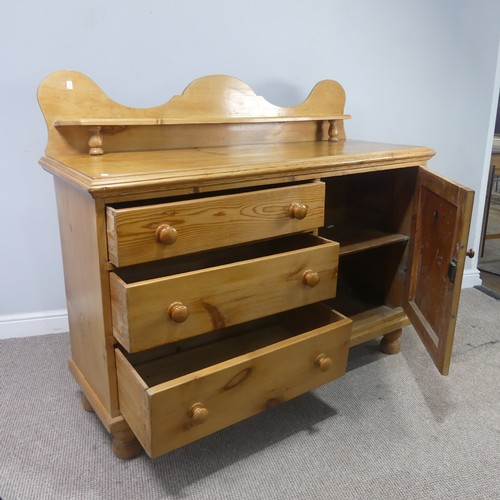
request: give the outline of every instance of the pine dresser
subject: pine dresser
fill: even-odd
[[[430,148],[373,143],[346,139],[344,123],[345,90],[330,79],[318,83],[304,102],[294,107],[275,107],[237,78],[219,75],[200,78],[163,105],[146,109],[130,108],[114,102],[89,78],[75,71],[59,71],[45,78],[37,95],[48,127],[48,144],[40,165],[54,176],[62,248],[71,344],[69,368],[81,389],[84,409],[95,412],[112,437],[112,451],[120,458],[131,458],[143,449],[154,458],[344,375],[350,347],[381,336],[380,349],[389,354],[399,353],[402,328],[412,323],[441,374],[448,373],[465,257],[474,193],[425,168],[434,151]]]

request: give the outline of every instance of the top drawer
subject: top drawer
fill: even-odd
[[[226,246],[319,228],[324,225],[324,183],[317,181],[311,183],[225,195],[144,206],[121,208],[107,206],[107,232],[109,259],[116,266],[120,267]]]

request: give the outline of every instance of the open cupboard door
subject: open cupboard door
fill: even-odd
[[[411,255],[405,311],[438,369],[444,375],[448,375],[464,266],[474,195],[473,191],[450,181],[421,167],[417,184],[412,225]]]

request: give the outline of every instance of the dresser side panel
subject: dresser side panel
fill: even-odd
[[[70,331],[72,360],[111,418],[119,415],[117,395],[116,375],[110,312],[108,274],[105,268],[107,258],[104,208],[99,201],[94,201],[89,194],[60,179],[55,178],[55,184],[63,259],[66,294]]]

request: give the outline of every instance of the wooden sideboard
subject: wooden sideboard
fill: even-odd
[[[402,327],[412,323],[441,373],[448,373],[474,193],[426,169],[427,162],[435,153],[429,148],[373,143],[345,139],[344,89],[335,81],[320,81],[301,105],[287,108],[271,105],[238,79],[220,75],[199,78],[161,107],[142,109],[127,108],[109,99],[88,77],[74,71],[60,71],[45,78],[37,94],[48,127],[48,144],[41,165],[54,176],[62,245],[71,345],[70,369],[82,390],[84,408],[95,412],[113,437],[113,451],[121,458],[133,457],[143,447],[152,458],[193,441],[344,375],[350,347],[380,336],[382,351],[397,354]]]

